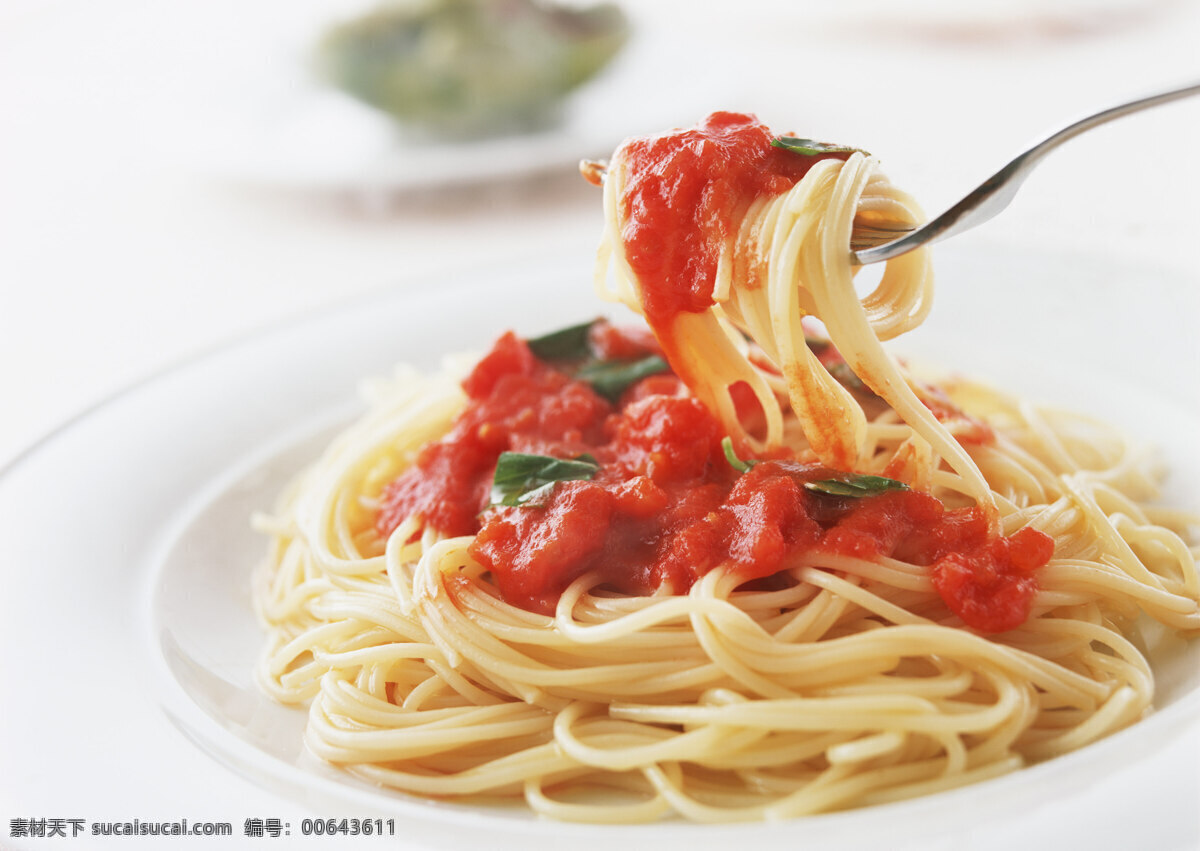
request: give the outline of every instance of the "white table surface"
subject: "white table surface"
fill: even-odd
[[[433,287],[447,268],[528,263],[550,247],[589,263],[600,229],[599,197],[565,164],[547,173],[430,191],[386,191],[358,182],[318,185],[231,167],[212,151],[239,138],[225,122],[245,113],[330,3],[308,2],[11,0],[0,8],[0,469],[51,430],[129,384],[245,334],[376,290]],[[881,156],[888,174],[936,213],[1034,138],[1072,117],[1163,85],[1200,78],[1200,3],[1193,0],[956,3],[855,0],[834,4],[742,0],[734,21],[729,6],[672,1],[633,5],[643,39],[662,46],[663,65],[646,65],[647,85],[629,93],[639,108],[607,115],[600,125],[618,136],[700,118],[710,108],[754,111],[776,128],[861,144]],[[1072,143],[1043,166],[1009,211],[974,238],[983,243],[1083,252],[1195,274],[1200,226],[1200,105],[1200,98],[1119,122]],[[31,777],[22,789],[0,753],[0,803],[40,793],[48,780]],[[242,781],[232,780],[213,800],[232,806]],[[0,623],[0,666],[16,640]],[[3,811],[0,847],[12,817],[38,814]],[[5,728],[0,707],[0,744],[21,732]],[[1184,745],[1194,761],[1200,750],[1194,735]]]

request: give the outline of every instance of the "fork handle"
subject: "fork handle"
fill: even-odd
[[[889,260],[922,245],[931,244],[974,227],[991,219],[1008,206],[1027,177],[1050,152],[1069,140],[1095,127],[1121,117],[1172,101],[1200,94],[1200,80],[1189,83],[1122,103],[1083,117],[1047,136],[1017,156],[945,212],[902,237],[882,244],[852,252],[852,262],[862,265]]]

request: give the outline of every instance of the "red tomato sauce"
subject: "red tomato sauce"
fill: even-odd
[[[642,303],[648,320],[655,328],[662,328],[679,311],[700,312],[711,306],[716,270],[722,247],[748,203],[759,196],[779,194],[791,188],[821,158],[846,158],[844,152],[806,156],[771,145],[773,133],[751,115],[717,111],[695,127],[627,141],[620,151],[627,168],[621,201],[624,225],[621,235],[628,261],[642,288]]]
[[[381,534],[389,534],[410,514],[448,535],[475,535],[469,553],[488,571],[505,601],[533,611],[549,612],[570,582],[590,570],[618,592],[640,596],[661,589],[683,594],[709,570],[726,563],[751,583],[803,562],[807,554],[824,552],[868,559],[890,556],[929,566],[933,584],[951,611],[976,630],[993,632],[1011,629],[1027,619],[1037,587],[1036,570],[1052,556],[1053,540],[1029,528],[1006,538],[989,538],[986,521],[978,509],[948,509],[930,494],[898,489],[867,497],[839,497],[813,491],[805,484],[840,475],[827,468],[784,459],[763,460],[741,474],[725,459],[720,423],[669,373],[641,379],[612,404],[562,367],[541,361],[512,333],[503,335],[463,383],[469,401],[445,438],[424,447],[413,465],[385,489],[376,523]],[[558,482],[546,498],[515,507],[489,505],[492,478],[499,455],[506,450],[568,458],[590,454],[600,466],[591,480]],[[607,351],[635,357],[653,343],[606,331],[592,336]]]

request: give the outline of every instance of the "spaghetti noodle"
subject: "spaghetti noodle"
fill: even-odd
[[[892,358],[880,343],[916,326],[929,310],[930,260],[920,251],[892,262],[871,294],[856,294],[847,246],[856,225],[914,223],[920,212],[860,151],[811,156],[778,148],[753,118],[720,113],[696,128],[623,144],[607,167],[600,288],[646,317],[654,339],[597,322],[576,333],[526,341],[508,333],[483,358],[459,361],[433,377],[406,371],[377,387],[372,406],[292,485],[274,516],[258,519],[273,541],[255,593],[268,633],[260,680],[279,701],[309,705],[307,745],[318,756],[380,785],[421,796],[518,801],[553,819],[630,823],[676,815],[701,822],[780,818],[907,798],[980,780],[1081,747],[1138,720],[1151,709],[1155,682],[1145,654],[1151,627],[1190,634],[1200,628],[1200,576],[1186,518],[1149,507],[1156,485],[1141,457],[1109,429],[1080,417],[1042,409],[963,380],[925,384]],[[654,205],[686,216],[662,231]]]

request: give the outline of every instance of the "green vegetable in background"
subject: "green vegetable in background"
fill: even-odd
[[[584,8],[558,7],[534,0],[411,0],[386,5],[330,29],[317,50],[317,70],[327,81],[406,124],[438,135],[467,138],[525,131],[549,125],[566,96],[605,67],[626,43],[630,29],[626,18],[616,6],[607,3]]]

